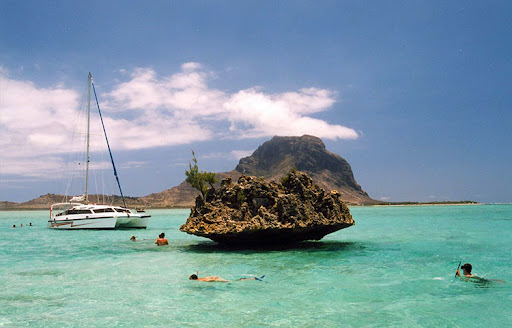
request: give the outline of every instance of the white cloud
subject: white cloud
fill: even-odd
[[[212,153],[207,153],[203,155],[200,156],[201,159],[211,159],[224,158],[228,157],[226,155],[226,153],[218,152],[214,152]]]
[[[355,139],[359,136],[355,130],[339,125],[333,125],[321,120],[312,118],[307,115],[327,110],[335,103],[337,94],[330,90],[314,88],[303,88],[298,91],[273,94],[264,93],[260,88],[250,88],[231,94],[209,87],[207,83],[213,74],[201,70],[201,65],[197,63],[187,63],[182,66],[182,71],[168,77],[158,77],[155,71],[149,68],[137,68],[130,76],[131,80],[118,85],[106,95],[109,100],[108,108],[143,111],[146,117],[157,115],[159,119],[171,117],[179,121],[188,120],[195,122],[202,122],[201,129],[217,135],[229,133],[227,131],[220,131],[214,126],[216,121],[222,120],[231,123],[229,134],[233,137],[243,137],[247,138],[280,135],[297,135],[310,134],[329,139]]]
[[[255,151],[253,150],[234,150],[230,152],[232,158],[238,160],[242,158],[250,156]]]
[[[0,150],[1,154],[0,167],[0,174],[50,178],[63,169],[63,163],[56,154],[63,152],[72,133],[73,120],[76,116],[76,109],[78,102],[78,94],[74,91],[65,89],[59,86],[51,88],[38,88],[32,83],[28,81],[17,81],[9,78],[7,70],[3,69],[0,72]]]
[[[240,91],[232,96],[224,105],[230,113],[229,118],[232,124],[231,128],[233,132],[240,131],[244,137],[260,137],[277,135],[292,136],[307,134],[329,139],[355,139],[359,136],[355,130],[339,125],[332,125],[324,121],[303,115],[328,109],[335,102],[334,93],[326,90],[312,88],[308,89],[303,89],[298,92],[290,92],[282,94],[268,95],[255,88]]]
[[[64,169],[64,165],[60,158],[56,156],[42,156],[41,158],[29,157],[2,156],[0,164],[0,170],[2,175],[10,175],[30,177],[35,177],[47,179],[58,177],[54,174],[57,172],[62,172]]]
[[[144,166],[149,162],[143,161],[127,161],[129,162],[122,163],[120,166],[120,168],[126,169],[139,168]]]
[[[329,109],[336,101],[337,93],[328,89],[306,88],[295,91],[280,93],[266,93],[260,88],[251,88],[231,93],[212,88],[207,84],[216,75],[203,69],[199,63],[184,63],[179,73],[168,76],[159,76],[152,68],[138,68],[130,72],[123,70],[120,77],[125,79],[102,92],[98,90],[105,123],[111,144],[115,151],[139,149],[184,144],[220,138],[246,138],[310,134],[329,139],[356,139],[359,134],[352,129],[308,116]],[[0,175],[38,176],[44,178],[57,174],[64,168],[63,159],[70,150],[70,144],[79,144],[82,132],[77,130],[85,118],[79,115],[79,107],[84,104],[84,96],[57,83],[54,87],[42,88],[29,81],[22,81],[11,79],[6,69],[0,66],[0,150],[2,154],[0,162]],[[249,151],[234,151],[225,155],[239,158],[249,155]],[[91,141],[91,148],[96,148],[100,142],[95,139]],[[98,124],[92,134],[101,135],[101,129]]]
[[[136,110],[143,111],[147,114],[156,113],[163,116],[168,115],[179,118],[180,120],[217,115],[223,113],[222,105],[225,95],[221,90],[209,89],[206,83],[207,79],[211,74],[195,70],[201,67],[195,63],[187,63],[182,66],[182,71],[169,77],[158,78],[156,72],[149,68],[137,68],[131,75],[131,80],[117,85],[110,93],[106,94],[107,100],[105,108],[117,110]]]
[[[226,158],[238,160],[244,157],[247,157],[251,155],[254,151],[255,150],[234,150],[227,153],[221,152],[217,152],[209,153],[199,156],[203,159],[221,158],[228,159]]]
[[[189,62],[182,65],[182,69],[185,71],[196,70],[202,68],[201,64],[194,62]]]

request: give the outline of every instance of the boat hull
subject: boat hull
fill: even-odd
[[[131,216],[126,220],[122,220],[122,222],[121,223],[118,219],[118,223],[116,227],[118,229],[146,229],[149,221],[150,216],[141,216],[133,217],[135,216]]]
[[[117,218],[111,217],[107,218],[73,218],[48,220],[48,228],[55,229],[67,230],[86,229],[116,229]]]
[[[80,229],[146,229],[149,221],[149,217],[142,217],[120,218],[115,218],[100,218],[78,219],[50,220],[48,222],[48,228],[55,229],[71,230]]]

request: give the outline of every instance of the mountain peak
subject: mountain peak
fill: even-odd
[[[349,202],[362,203],[368,203],[373,201],[355,180],[349,163],[339,155],[329,152],[320,138],[309,135],[304,135],[299,137],[287,136],[276,136],[264,143],[250,156],[241,159],[235,170],[242,174],[259,176],[271,180],[278,180],[294,168],[310,175],[319,186],[327,190],[339,190]]]
[[[283,169],[288,169],[294,166],[298,169],[301,170],[313,163],[307,159],[314,158],[314,154],[325,153],[325,145],[322,140],[316,137],[308,135],[298,137],[288,137],[276,136],[261,145],[251,156],[241,159],[236,170],[242,173],[256,175],[265,175],[263,176],[274,175],[273,172],[277,169],[280,173]]]

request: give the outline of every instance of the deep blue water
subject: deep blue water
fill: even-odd
[[[46,229],[48,213],[44,211],[0,212],[0,327],[339,327],[504,327],[512,325],[512,277],[511,268],[512,206],[507,205],[469,206],[363,207],[350,208],[357,225],[329,235],[319,242],[309,242],[290,249],[236,250],[219,247],[208,240],[179,232],[179,227],[187,218],[189,210],[154,210],[148,229],[141,231],[59,231]],[[458,261],[471,262],[475,274],[490,279],[500,279],[507,282],[473,283],[453,278]],[[200,276],[217,275],[233,281],[228,283],[207,283],[187,280],[197,269]],[[153,242],[160,232],[166,232],[170,246],[157,247]],[[266,277],[262,281],[234,281],[251,275]],[[143,240],[134,243],[128,240],[132,234]],[[12,229],[12,225],[24,224],[23,228]]]

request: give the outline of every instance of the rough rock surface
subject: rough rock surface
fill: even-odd
[[[242,175],[236,184],[229,178],[223,179],[219,189],[210,189],[204,201],[200,196],[196,198],[196,202],[186,223],[180,227],[181,231],[203,237],[209,238],[219,243],[241,245],[260,245],[293,243],[305,240],[319,240],[328,234],[353,225],[354,221],[347,206],[342,201],[339,192],[335,191],[327,192],[312,183],[312,179],[304,173],[292,171],[278,183],[251,176]]]

